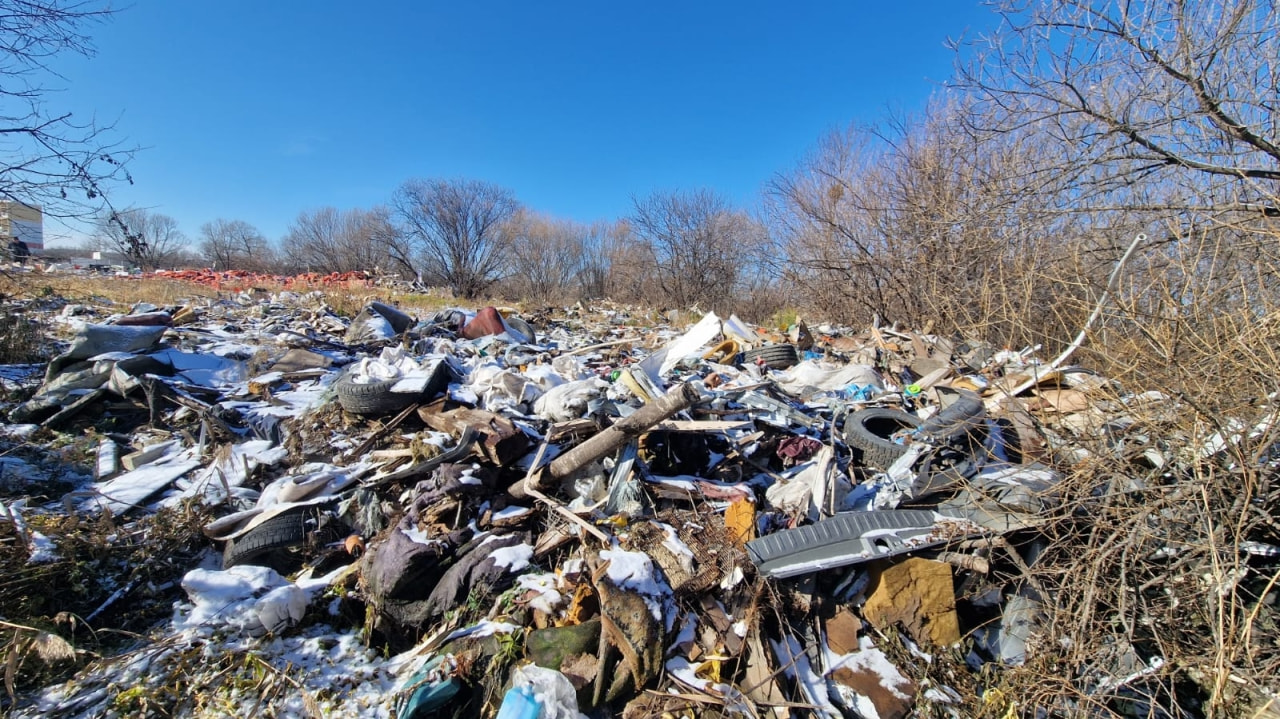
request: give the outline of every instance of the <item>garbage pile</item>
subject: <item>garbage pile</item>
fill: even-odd
[[[301,294],[283,291],[262,302],[209,301],[178,307],[141,306],[103,319],[84,306],[66,305],[55,320],[75,332],[69,347],[48,364],[38,390],[9,412],[13,437],[44,427],[79,434],[110,424],[98,443],[94,478],[45,508],[10,502],[0,517],[17,527],[26,512],[65,512],[123,522],[167,508],[201,506],[212,514],[202,529],[211,552],[184,576],[173,618],[146,641],[20,701],[14,715],[93,716],[136,709],[180,673],[192,691],[170,699],[175,714],[220,704],[226,714],[272,704],[276,713],[319,716],[742,716],[905,717],[922,708],[961,717],[974,688],[927,679],[920,667],[957,652],[974,672],[1022,663],[1050,638],[1042,624],[1048,596],[1030,571],[1049,540],[1036,530],[1060,501],[1060,467],[1090,459],[1070,437],[1107,434],[1151,396],[1126,396],[1110,380],[1080,368],[1044,365],[1034,353],[885,328],[794,327],[774,332],[708,313],[688,329],[637,326],[621,307],[527,314],[498,308],[448,309],[417,318],[379,301],[348,321]],[[58,553],[58,538],[26,533],[32,563]],[[257,689],[227,681],[245,666],[257,667]],[[234,667],[210,659],[228,651],[245,659]],[[127,604],[131,588],[125,584],[111,601]]]

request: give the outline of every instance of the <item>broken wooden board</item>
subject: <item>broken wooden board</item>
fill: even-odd
[[[422,408],[418,413],[423,422],[430,428],[460,437],[468,426],[476,433],[476,450],[482,457],[500,467],[505,467],[523,456],[529,445],[529,438],[510,420],[497,414],[480,409],[460,408],[444,412],[431,411],[431,408]]]

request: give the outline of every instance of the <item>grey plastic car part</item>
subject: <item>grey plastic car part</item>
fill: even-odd
[[[948,542],[960,537],[978,534],[979,530],[971,525],[947,523],[945,519],[929,510],[884,510],[880,511],[843,513],[816,523],[767,535],[747,543],[748,554],[760,573],[773,578],[784,578],[866,562]]]

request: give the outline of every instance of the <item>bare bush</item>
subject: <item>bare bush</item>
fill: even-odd
[[[965,329],[1009,343],[1038,342],[1062,335],[1082,318],[1083,303],[1068,302],[1083,297],[1113,259],[1113,229],[1099,236],[1086,230],[1079,215],[1047,207],[1058,187],[1044,187],[1029,169],[1037,163],[1032,138],[1010,134],[995,138],[979,138],[962,131],[957,122],[966,110],[960,104],[939,104],[918,121],[900,121],[879,130],[857,127],[829,135],[795,171],[778,177],[770,185],[767,208],[774,231],[787,246],[787,277],[808,304],[862,323],[875,317],[948,332]],[[1107,245],[1108,250],[1092,258],[1082,255],[1082,248]]]
[[[310,272],[391,271],[394,264],[387,250],[395,235],[388,210],[384,208],[341,210],[330,207],[301,212],[291,225],[281,243],[282,262],[292,270]]]
[[[269,269],[275,265],[274,253],[268,241],[253,225],[241,220],[218,219],[202,225],[199,246],[202,255],[206,262],[216,270],[239,270],[262,271]]]
[[[526,211],[519,211],[510,223],[512,265],[509,276],[502,282],[502,291],[510,297],[541,303],[581,299],[603,295],[604,277],[607,273],[607,260],[602,251],[602,241],[607,227],[603,222],[590,225],[558,219]]]
[[[1061,234],[1069,262],[1025,275],[1028,282],[1072,284],[1080,289],[1064,301],[1049,294],[1054,307],[1086,304],[1098,290],[1096,267],[1138,228],[1150,234],[1077,360],[1102,369],[1131,389],[1157,388],[1168,396],[1163,408],[1130,407],[1129,426],[1098,430],[1093,450],[1099,459],[1072,467],[1067,508],[1044,528],[1052,539],[1035,572],[1052,602],[1050,642],[1032,665],[1006,676],[1010,690],[1060,712],[1114,717],[1136,706],[1152,716],[1258,716],[1275,695],[1280,653],[1262,634],[1278,620],[1267,598],[1278,582],[1274,567],[1259,563],[1245,548],[1277,543],[1275,473],[1277,367],[1280,342],[1280,204],[1274,80],[1280,73],[1280,18],[1271,2],[1116,3],[1056,0],[997,3],[1006,16],[1004,29],[976,45],[982,52],[961,69],[958,82],[976,101],[961,124],[985,148],[1000,138],[1023,137],[1035,147],[1023,175],[1039,178],[1029,217],[1074,216],[1076,231]],[[1123,676],[1125,667],[1143,669],[1142,679],[1109,684],[1100,678]]]
[[[421,278],[424,283],[448,287],[461,298],[474,298],[510,271],[511,250],[513,237],[508,224],[519,208],[519,204],[509,190],[490,183],[471,180],[432,180],[408,180],[398,189],[393,200],[395,218],[399,224],[399,234],[389,246],[392,258],[406,271]]]
[[[644,198],[633,198],[633,214],[627,218],[625,240],[630,246],[619,250],[615,265],[649,302],[670,307],[712,309],[729,309],[745,275],[744,269],[760,264],[767,236],[763,229],[743,212],[734,210],[725,199],[707,189],[682,192],[656,192]]]
[[[1268,0],[1115,3],[1079,0],[1032,3],[1011,0],[995,4],[1006,20],[1003,30],[975,42],[976,56],[960,66],[957,84],[972,93],[978,103],[972,122],[977,129],[1002,131],[1034,127],[1042,141],[1067,146],[1079,165],[1092,167],[1091,186],[1107,189],[1152,177],[1199,175],[1217,189],[1236,188],[1214,200],[1246,206],[1256,200],[1252,188],[1270,197],[1280,176],[1280,145],[1275,116],[1275,80],[1280,48],[1280,15]]]
[[[169,216],[140,209],[128,209],[118,212],[113,212],[99,221],[97,232],[93,241],[99,249],[118,253],[131,262],[145,270],[152,270],[172,265],[187,259],[188,240],[179,228],[176,220]]]

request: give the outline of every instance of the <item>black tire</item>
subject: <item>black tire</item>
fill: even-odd
[[[920,425],[921,432],[939,442],[957,442],[968,435],[975,434],[984,427],[986,417],[984,403],[978,395],[963,392],[951,405],[935,414]]]
[[[335,389],[339,403],[346,412],[364,415],[392,415],[398,413],[420,399],[420,395],[413,393],[395,393],[390,391],[398,380],[384,380],[361,384],[353,382],[350,373],[344,373],[335,384]]]
[[[749,365],[761,360],[769,368],[782,370],[790,368],[798,363],[798,354],[795,346],[788,344],[775,344],[748,350],[743,353],[743,365]]]
[[[223,557],[223,569],[244,564],[261,564],[274,567],[279,564],[279,551],[305,544],[307,537],[307,512],[300,510],[285,513],[271,518],[239,537],[227,541]]]
[[[882,408],[870,408],[853,413],[845,419],[844,436],[847,444],[861,453],[861,463],[884,471],[906,452],[909,447],[891,441],[890,437],[896,432],[906,429],[914,429],[920,426],[921,420],[913,415],[902,411]]]

